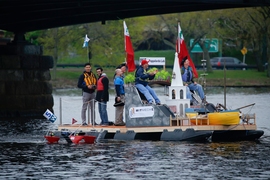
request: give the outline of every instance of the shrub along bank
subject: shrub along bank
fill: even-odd
[[[228,70],[224,72],[223,70],[214,70],[213,73],[209,73],[206,77],[206,86],[224,86],[224,75],[226,78],[226,86],[245,87],[256,87],[254,86],[270,87],[270,78],[266,77],[266,72],[259,72],[255,70]],[[52,69],[51,72],[52,78],[51,82],[54,89],[63,88],[77,88],[77,82],[78,78],[83,71],[83,68],[58,68],[55,74]],[[172,74],[172,69],[167,69],[164,71],[160,69],[156,79],[165,79]],[[110,81],[110,84],[113,85],[113,78],[115,70],[114,68],[103,69],[107,75]],[[127,80],[131,78],[131,82],[134,77],[134,72],[130,73],[126,73]],[[197,81],[202,85],[203,81],[200,77]],[[203,74],[203,71],[199,70],[197,74]],[[93,69],[93,72],[96,73],[95,69]]]

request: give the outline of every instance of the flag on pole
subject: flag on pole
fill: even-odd
[[[74,124],[78,121],[77,120],[76,121],[73,117],[72,120],[72,124]]]
[[[193,71],[195,77],[198,78],[198,74],[196,70],[195,66],[190,56],[184,40],[184,39],[180,25],[180,23],[178,23],[178,35],[176,45],[176,51],[178,54],[179,64],[181,64],[182,59],[186,57],[187,57],[190,63],[190,65]]]
[[[86,36],[88,35],[86,34],[83,45],[83,48],[88,47],[88,43],[90,39]]]
[[[124,27],[124,31],[125,43],[126,61],[126,63],[128,68],[128,72],[131,72],[135,71],[136,68],[134,58],[134,53],[132,45],[130,38],[129,32],[127,27],[125,21],[123,23]]]
[[[44,117],[53,123],[57,120],[57,118],[48,108],[43,115]]]

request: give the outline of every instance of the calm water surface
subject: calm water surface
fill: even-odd
[[[80,117],[81,101],[80,90],[59,90],[54,92],[54,98],[55,102],[54,111],[58,119],[54,124],[51,123],[46,120],[31,120],[23,121],[15,120],[1,121],[0,132],[0,179],[270,179],[270,126],[269,113],[270,90],[267,88],[228,88],[227,93],[226,104],[230,109],[237,108],[250,104],[256,103],[256,106],[242,109],[243,113],[256,113],[256,120],[259,129],[264,130],[265,134],[259,141],[228,142],[216,143],[209,142],[203,143],[172,142],[154,141],[120,141],[112,140],[104,141],[91,145],[80,144],[78,145],[67,145],[63,140],[58,144],[48,144],[44,141],[43,137],[49,129],[56,129],[60,121],[60,110],[59,106],[61,97],[62,103],[62,122],[70,124],[72,118],[76,118],[80,124]],[[223,89],[215,88],[206,91],[208,102],[217,103],[224,103]],[[109,117],[114,117],[113,96],[112,94],[108,107],[108,111]],[[155,88],[161,98],[164,103],[167,96],[163,96],[163,88]],[[101,121],[97,113],[97,122]]]

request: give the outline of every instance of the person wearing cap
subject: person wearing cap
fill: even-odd
[[[187,57],[184,57],[182,61],[181,62],[181,73],[182,75],[183,85],[187,86],[187,98],[191,100],[192,100],[191,93],[190,95],[190,90],[199,92],[198,93],[198,94],[203,101],[205,101],[205,97],[203,89],[201,85],[194,81],[194,77],[192,68],[189,65],[189,61]],[[191,103],[192,105],[192,102]]]
[[[149,80],[150,80],[154,79],[155,75],[158,72],[156,71],[149,73],[147,73],[148,65],[149,61],[145,59],[143,60],[142,60],[141,64],[137,69],[135,73],[135,85],[138,90],[145,96],[149,104],[152,104],[153,102],[153,97],[157,106],[161,104],[160,101],[155,92],[148,84]]]

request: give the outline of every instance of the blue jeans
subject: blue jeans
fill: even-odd
[[[194,84],[192,83],[188,85],[189,89],[195,91],[199,92],[198,93],[198,94],[202,100],[205,98],[203,89],[201,85],[199,84]]]
[[[149,103],[153,103],[152,97],[153,99],[154,97],[155,103],[160,103],[160,101],[155,92],[151,87],[147,85],[148,86],[145,86],[141,84],[137,84],[135,85],[138,90],[145,96],[148,102]]]
[[[188,86],[186,86],[186,98],[192,100],[192,98],[190,90]]]
[[[98,108],[101,120],[101,124],[103,124],[108,125],[108,121],[107,108],[107,102],[98,102]]]

